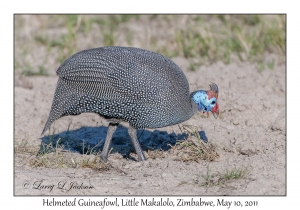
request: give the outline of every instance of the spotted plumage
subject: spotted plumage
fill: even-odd
[[[64,116],[71,115],[78,115],[85,112],[91,112],[96,113],[110,121],[112,127],[122,121],[127,121],[130,125],[130,132],[135,133],[135,129],[154,128],[164,127],[182,122],[188,120],[194,113],[196,109],[200,110],[201,101],[196,101],[190,96],[189,85],[187,80],[181,69],[172,61],[168,58],[156,53],[142,49],[127,47],[102,47],[93,49],[81,51],[73,55],[69,58],[58,68],[57,73],[59,77],[49,117],[44,128],[43,133],[47,130],[54,121]],[[210,101],[205,101],[202,108],[208,107],[207,111],[211,111],[214,106]],[[140,159],[144,159],[143,154],[138,154]],[[102,159],[107,160],[107,156],[105,153]],[[135,138],[133,142],[139,146],[138,142]],[[216,103],[217,96],[213,99]],[[109,133],[113,130],[109,128]],[[110,145],[111,138],[108,143]]]

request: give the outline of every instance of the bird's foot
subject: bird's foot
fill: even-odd
[[[108,159],[107,155],[106,155],[102,153],[100,153],[100,160],[105,163],[109,162],[108,161]]]
[[[138,157],[138,161],[141,162],[143,162],[147,160],[143,155],[142,159],[141,157]]]
[[[142,152],[138,154],[138,160],[139,162],[143,162],[147,160],[147,159],[142,151],[140,151]]]

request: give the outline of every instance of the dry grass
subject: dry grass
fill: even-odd
[[[199,134],[198,130],[200,129],[195,126],[189,125],[183,125],[181,129],[181,127],[179,127],[183,133],[183,130],[188,133],[188,137],[186,140],[178,142],[172,149],[171,151],[177,155],[182,161],[194,161],[198,162],[201,160],[211,161],[215,161],[219,156],[219,155],[216,151],[216,147],[211,143],[204,143]]]
[[[230,170],[228,170],[222,173],[218,172],[214,173],[212,173],[208,164],[207,168],[207,172],[205,176],[201,176],[203,177],[201,178],[205,180],[201,182],[199,181],[199,177],[196,178],[196,182],[200,184],[200,186],[207,187],[224,185],[232,181],[240,179],[245,178],[247,174],[247,169],[243,168],[244,167],[238,168],[234,168]]]
[[[59,144],[59,140],[55,145],[52,141],[48,144],[43,143],[39,146],[28,145],[28,141],[24,140],[15,145],[15,157],[26,157],[30,166],[34,167],[57,168],[89,168],[100,171],[107,171],[111,169],[111,165],[109,163],[105,163],[101,162],[98,153],[95,154],[90,150],[84,154],[80,154],[66,150],[65,150],[63,145]]]

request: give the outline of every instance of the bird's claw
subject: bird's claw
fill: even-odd
[[[106,157],[105,155],[101,153],[100,156],[100,160],[105,163],[109,162],[108,161],[107,155]]]

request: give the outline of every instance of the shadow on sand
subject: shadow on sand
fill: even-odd
[[[82,154],[93,154],[97,153],[103,149],[104,144],[108,128],[104,126],[98,127],[83,127],[79,129],[70,131],[66,131],[56,134],[51,135],[47,135],[41,138],[41,150],[45,151],[45,146],[42,145],[48,145],[52,143],[52,148],[54,148],[58,145],[63,146],[64,150],[69,150],[73,152],[78,152]],[[172,133],[170,134],[165,131],[153,130],[155,131],[142,130],[138,130],[137,135],[141,146],[144,151],[151,150],[160,150],[167,151],[179,141],[185,140],[189,135],[186,133],[178,134]],[[130,153],[135,151],[128,134],[128,129],[120,124],[117,129],[113,135],[112,143],[111,147],[114,149],[110,153],[120,153],[124,157],[129,157]]]

